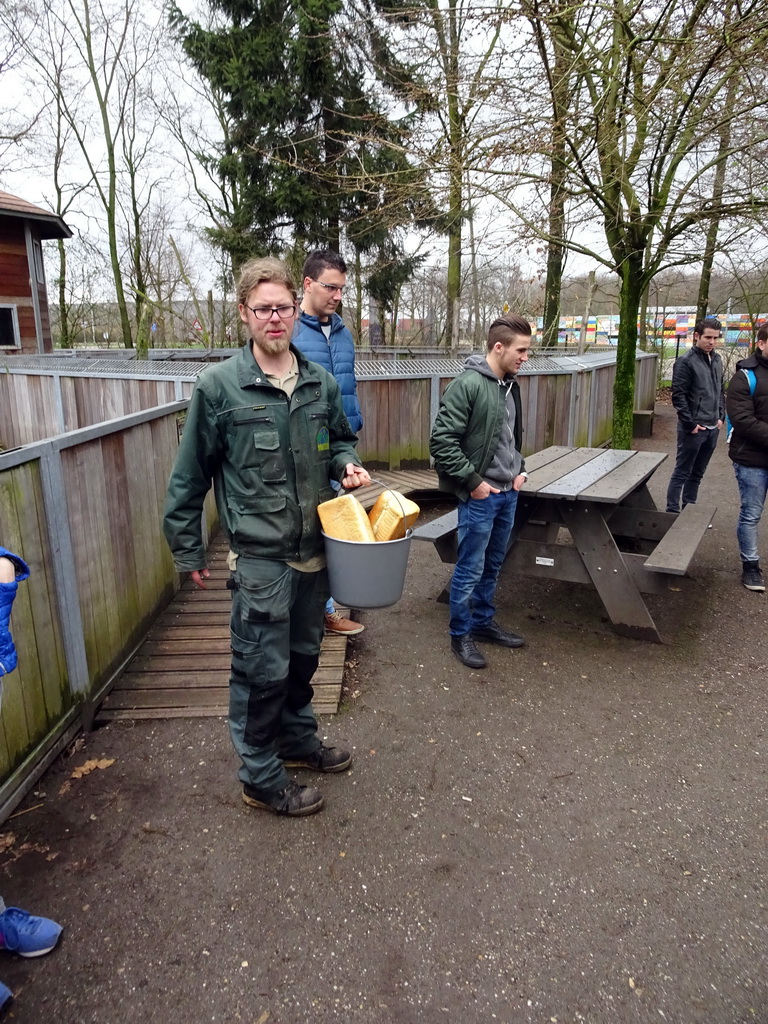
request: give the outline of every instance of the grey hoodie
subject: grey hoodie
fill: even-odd
[[[511,393],[514,375],[507,375],[502,381],[492,370],[483,356],[473,354],[468,357],[465,363],[465,369],[473,369],[496,382],[505,392],[506,421],[501,431],[497,448],[483,478],[488,483],[499,490],[504,491],[511,489],[513,480],[521,472],[522,456],[515,446],[514,433],[516,411],[513,397]]]

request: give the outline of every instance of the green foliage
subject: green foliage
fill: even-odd
[[[409,72],[395,60],[373,2],[353,8],[343,0],[210,0],[215,27],[208,28],[188,18],[174,5],[170,21],[195,69],[222,96],[231,128],[217,171],[236,199],[226,225],[210,230],[211,239],[229,255],[235,268],[251,255],[282,254],[289,246],[339,248],[346,233],[355,247],[370,250],[370,232],[386,231],[411,218],[411,206],[396,199],[415,190],[426,194],[423,178],[403,154],[411,120],[406,116],[395,122],[385,114],[387,95],[397,92],[396,83],[409,81]]]

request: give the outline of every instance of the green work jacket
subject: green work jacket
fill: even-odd
[[[430,452],[433,458],[440,489],[454,494],[462,501],[468,500],[471,492],[481,483],[496,451],[506,415],[505,388],[499,386],[498,378],[486,375],[473,368],[465,370],[448,385],[441,400],[440,407],[430,436]],[[519,385],[515,379],[512,383],[512,394],[515,406],[514,440],[516,449],[521,451],[522,437],[522,411]]]
[[[206,564],[201,522],[204,498],[213,484],[220,521],[234,553],[291,561],[304,561],[320,553],[323,547],[317,504],[335,496],[329,480],[342,480],[347,462],[357,463],[356,437],[343,413],[339,386],[331,375],[292,348],[298,362],[299,377],[291,397],[270,382],[252,355],[250,342],[236,356],[202,371],[192,394],[178,452],[169,482],[163,527],[178,571],[201,570]]]

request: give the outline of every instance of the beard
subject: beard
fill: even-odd
[[[254,339],[254,345],[268,355],[279,355],[287,351],[290,345],[290,335],[287,333],[278,338],[262,337],[258,339]]]

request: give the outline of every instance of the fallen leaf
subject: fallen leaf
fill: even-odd
[[[59,795],[65,795],[72,787],[71,780],[65,780],[62,784],[59,790]]]
[[[631,976],[628,980],[629,987],[632,989],[635,989],[636,985],[634,980]]]
[[[0,853],[6,852],[16,841],[16,835],[9,832],[0,835]]]
[[[86,740],[84,736],[79,736],[72,742],[65,752],[65,757],[69,758],[73,756],[86,746]]]
[[[79,779],[97,769],[106,769],[115,763],[115,759],[91,759],[87,761],[82,765],[74,769],[71,774],[71,778],[75,778]]]

